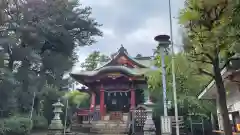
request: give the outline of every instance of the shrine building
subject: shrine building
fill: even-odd
[[[110,61],[103,64],[97,68],[92,71],[85,71],[73,72],[69,75],[73,78],[78,82],[86,86],[87,87],[86,91],[91,94],[91,104],[89,108],[90,112],[99,111],[99,119],[104,119],[104,116],[113,112],[123,113],[127,113],[135,109],[136,106],[144,103],[144,101],[148,95],[146,75],[147,72],[151,71],[154,64],[152,57],[136,57],[134,58],[130,56],[125,48],[122,46],[115,54]],[[110,119],[114,119],[112,116]]]
[[[224,86],[226,90],[226,103],[228,111],[228,113],[232,128],[233,132],[240,132],[240,98],[239,100],[240,92],[240,68],[240,64],[239,60],[240,56],[237,55],[232,57],[232,58],[229,62],[225,64],[221,71],[221,73],[223,80]],[[214,79],[202,90],[203,91],[199,94],[198,99],[203,100],[208,100],[212,101],[216,104],[216,108],[218,125],[218,129],[223,132],[223,122],[222,117],[220,113],[220,106],[217,101],[218,100],[217,87]]]

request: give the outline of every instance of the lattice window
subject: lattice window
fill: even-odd
[[[147,118],[147,116],[146,109],[142,107],[141,107],[136,110],[135,111],[135,116],[136,126],[140,126],[143,127]]]

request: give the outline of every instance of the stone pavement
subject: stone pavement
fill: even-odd
[[[78,132],[77,134],[77,132],[72,135],[128,135],[126,134],[100,134],[86,133],[80,133]],[[31,135],[47,135],[47,133],[45,132],[40,132],[36,133],[31,133]],[[68,135],[67,133],[66,135]]]

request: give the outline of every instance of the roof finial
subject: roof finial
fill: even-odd
[[[121,45],[121,46],[119,50],[119,52],[128,53],[126,49],[124,48],[122,44]]]

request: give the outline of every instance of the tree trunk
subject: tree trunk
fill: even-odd
[[[215,77],[214,78],[216,83],[217,91],[217,101],[219,105],[219,109],[223,122],[223,126],[225,134],[226,135],[232,135],[232,130],[230,122],[229,117],[227,106],[226,99],[226,92],[223,81],[221,74],[221,71],[218,64],[214,64],[213,66],[214,72]]]

